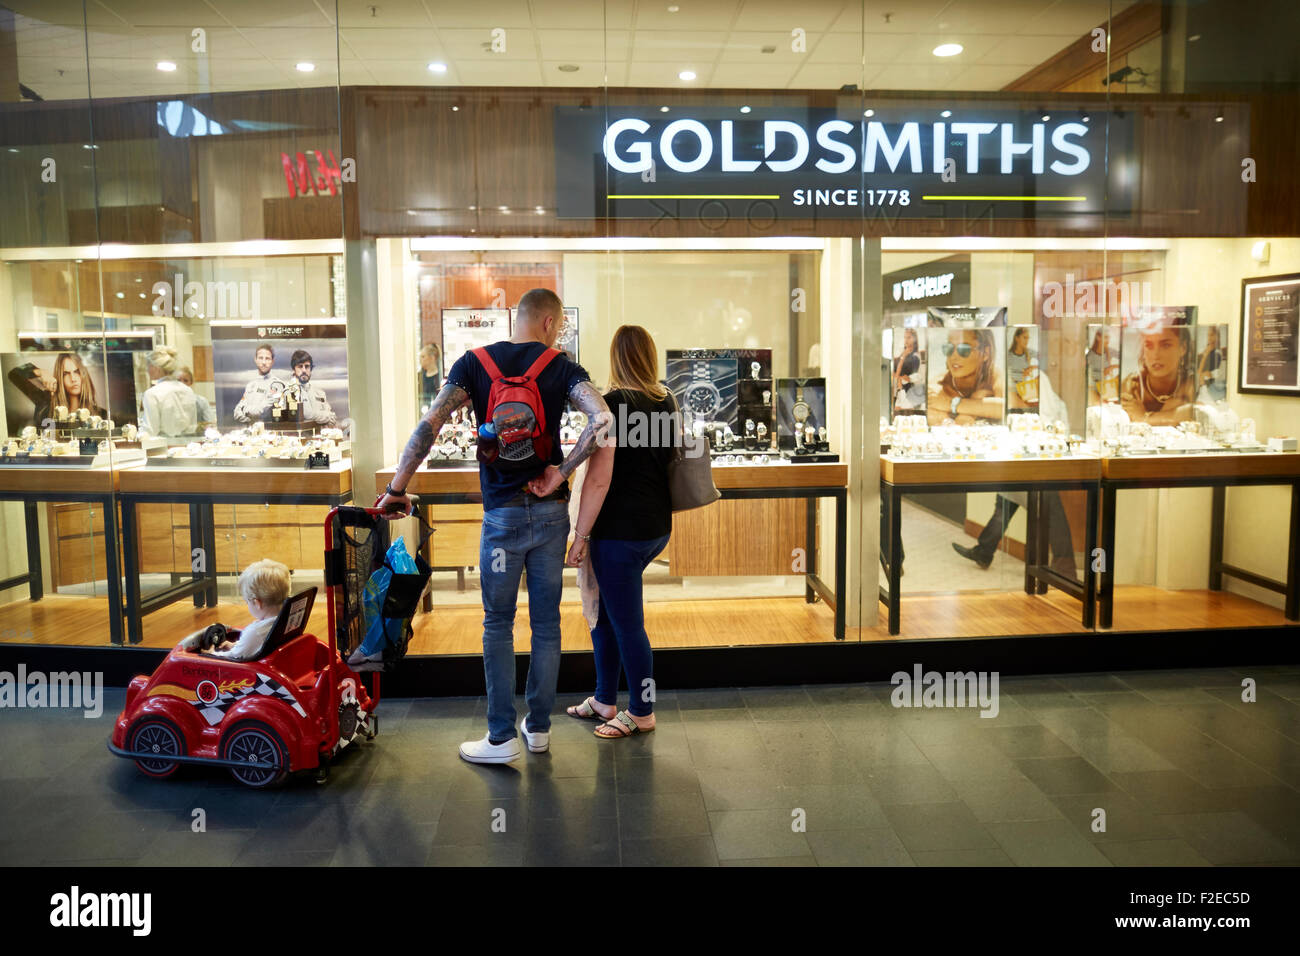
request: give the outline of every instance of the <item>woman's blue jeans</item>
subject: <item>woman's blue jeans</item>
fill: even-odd
[[[641,718],[652,714],[655,694],[652,672],[652,652],[644,624],[642,576],[645,569],[667,544],[670,537],[666,535],[655,539],[642,541],[592,539],[590,548],[593,570],[600,593],[598,624],[591,631],[597,677],[595,699],[602,704],[616,705],[620,669],[626,673],[630,700],[627,711]]]

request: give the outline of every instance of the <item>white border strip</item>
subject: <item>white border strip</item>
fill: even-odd
[[[1077,250],[1104,251],[1168,250],[1173,240],[1166,238],[1115,237],[1101,238],[1062,237],[1057,238],[948,237],[882,237],[882,252],[920,251],[945,252],[1029,250],[1038,251],[1073,251]]]
[[[567,237],[540,238],[524,237],[481,238],[474,237],[423,237],[410,239],[409,245],[411,252],[466,251],[730,251],[765,250],[804,251],[825,249],[827,238],[783,237],[759,238],[672,238],[622,237],[571,238]]]
[[[252,240],[229,242],[160,244],[131,244],[109,243],[98,245],[55,247],[0,248],[0,260],[11,261],[117,260],[132,259],[158,259],[279,256],[327,254],[342,254],[344,250],[344,239],[307,240]]]

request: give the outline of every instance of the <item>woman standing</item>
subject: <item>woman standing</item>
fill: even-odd
[[[655,728],[651,646],[644,625],[642,578],[645,568],[667,545],[673,523],[668,473],[676,427],[660,427],[671,421],[675,405],[658,379],[657,350],[651,335],[640,326],[621,326],[614,334],[610,351],[611,389],[604,397],[623,440],[615,450],[607,495],[589,495],[585,484],[568,565],[578,567],[589,549],[599,593],[599,617],[592,633],[597,679],[595,694],[567,711],[572,717],[607,721],[595,729],[596,736],[613,739],[651,731]],[[626,674],[630,697],[626,711],[617,710],[617,694],[620,669]],[[587,480],[596,477],[594,459]],[[608,497],[609,506],[601,508],[601,499]]]
[[[982,422],[1001,422],[1003,418],[1003,385],[996,367],[994,335],[988,329],[950,330],[941,350],[946,359],[947,373],[941,381],[931,387],[927,411],[929,425],[939,425],[947,418],[960,425]]]
[[[1218,330],[1216,326],[1207,326],[1205,347],[1198,358],[1197,371],[1198,390],[1203,388],[1209,401],[1222,401],[1226,399],[1226,385],[1222,368],[1223,360]]]
[[[142,425],[152,435],[170,437],[195,434],[198,429],[198,408],[195,392],[174,377],[178,370],[177,351],[173,348],[161,346],[150,353],[148,359],[148,374],[152,384],[142,397]]]
[[[921,357],[919,353],[916,330],[912,328],[903,328],[903,346],[901,354],[896,358],[894,363],[892,392],[894,396],[895,411],[902,410],[919,409],[925,396],[924,386],[918,379],[923,377]]]

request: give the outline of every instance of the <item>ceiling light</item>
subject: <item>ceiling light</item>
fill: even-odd
[[[941,117],[946,118],[950,117],[952,114],[950,110],[945,110],[940,113]]]
[[[579,71],[579,66],[575,64],[562,64],[557,67],[560,72],[573,73]]]
[[[138,294],[140,298],[146,298],[146,294],[142,292]]]
[[[1220,123],[1224,121],[1224,117],[1221,113],[1215,116],[1215,122]]]
[[[510,209],[507,205],[503,205],[498,206],[498,210],[503,213],[509,213]]]
[[[678,73],[679,79],[686,82],[694,81],[696,78],[696,73],[689,70],[684,70]]]
[[[667,106],[661,106],[660,108],[660,112],[663,113],[669,112],[669,107]]]
[[[1043,115],[1042,118],[1042,122],[1046,122],[1050,121],[1050,115]]]
[[[134,281],[137,283],[141,283],[142,282],[142,278],[140,277],[136,277]]]
[[[11,153],[18,153],[20,149],[12,147],[11,147],[7,150]]]
[[[1194,34],[1189,36],[1187,40],[1190,43],[1200,41],[1198,40],[1202,38],[1200,34]]]
[[[874,110],[872,109],[865,110],[863,115],[866,117],[870,117],[874,115]]]
[[[83,148],[92,150],[98,148],[98,144],[83,144]]]
[[[468,207],[469,211],[476,211],[477,207],[476,205],[471,205]]]
[[[176,71],[177,67],[176,63],[169,61],[159,61],[156,65],[156,69],[163,72],[172,72]]]
[[[955,56],[963,52],[963,46],[958,43],[946,43],[935,47],[932,52],[936,57],[948,57]]]
[[[535,212],[540,215],[545,213],[545,208],[541,206],[535,207]]]
[[[459,111],[460,107],[454,104],[451,108],[453,112]]]
[[[120,292],[115,293],[115,296],[120,299],[124,298],[124,293],[119,291]]]
[[[296,69],[300,72],[311,72],[315,70],[315,65],[310,62],[303,61],[296,64]]]
[[[1083,123],[1090,123],[1090,116],[1085,114],[1082,118]]]
[[[670,13],[674,13],[679,12],[680,8],[678,5],[669,5],[666,10]]]
[[[417,211],[413,209],[406,209],[406,214],[412,216],[417,215]]]
[[[750,107],[746,105],[740,108],[740,112],[743,114],[747,114],[752,111]]]
[[[445,63],[436,61],[428,63],[428,70],[431,72],[441,74],[447,72],[447,66]]]

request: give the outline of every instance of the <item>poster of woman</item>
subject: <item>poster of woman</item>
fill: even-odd
[[[1227,396],[1227,359],[1228,327],[1224,325],[1207,325],[1196,328],[1196,363],[1195,378],[1198,402],[1209,404],[1225,401]]]
[[[931,357],[926,415],[931,426],[950,420],[956,424],[1002,423],[1005,410],[1005,328],[948,329],[931,327],[927,331],[928,351]]]
[[[915,328],[894,329],[894,346],[891,370],[891,391],[894,414],[924,414],[926,405],[926,352],[921,343],[922,332]]]
[[[1141,328],[1124,329],[1121,356],[1122,382],[1120,388],[1120,404],[1131,421],[1144,421],[1154,425],[1173,425],[1193,418],[1196,395],[1195,372],[1196,365],[1192,329],[1186,326],[1154,325]]]
[[[116,426],[137,422],[131,353],[96,351],[25,352],[4,354],[0,358],[0,368],[3,372],[6,426],[9,437],[18,436],[24,427],[31,425],[39,428],[49,421],[55,420],[61,407],[72,417],[80,417],[84,409],[87,417],[112,418]]]

